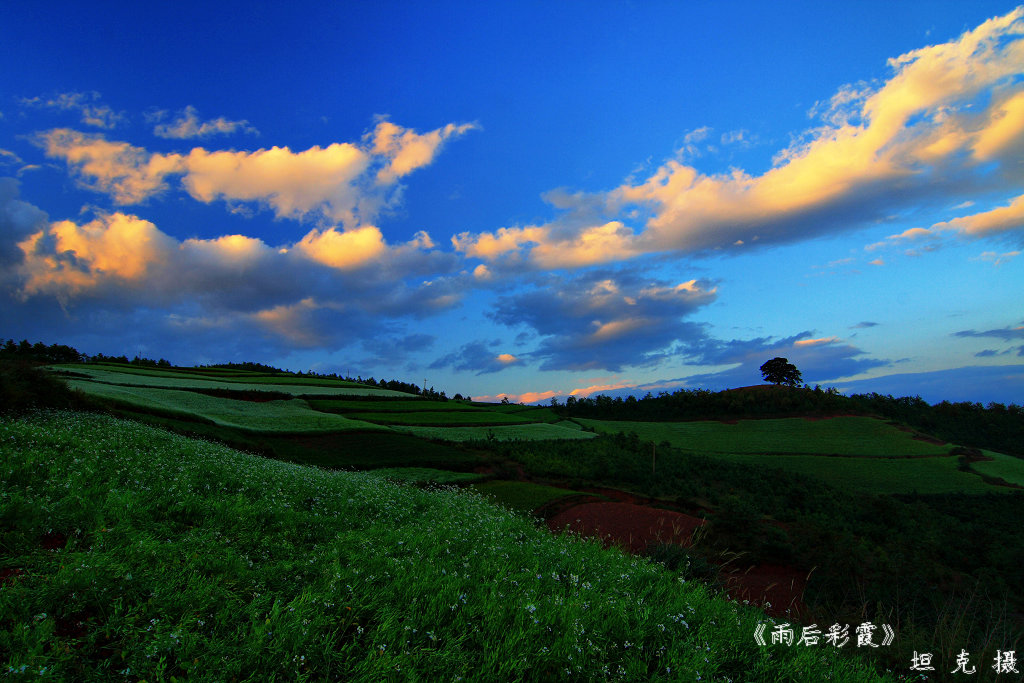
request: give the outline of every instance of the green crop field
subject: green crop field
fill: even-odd
[[[373,474],[390,480],[408,483],[433,483],[444,484],[467,483],[480,480],[485,475],[467,472],[454,472],[432,468],[412,467],[398,467],[396,468],[384,468],[372,470]]]
[[[958,470],[958,459],[954,456],[892,459],[787,455],[716,454],[713,457],[760,467],[773,467],[819,479],[843,490],[879,494],[910,493],[932,494],[943,493],[990,493],[1009,492],[1015,489],[986,484],[978,475]]]
[[[468,491],[422,491],[372,475],[329,471],[273,461],[106,416],[47,412],[25,420],[0,419],[2,582],[0,599],[0,666],[7,676],[45,680],[359,680],[595,680],[892,681],[835,647],[758,647],[752,634],[769,620],[762,612],[711,594],[701,582],[683,582],[660,565],[569,536],[556,536]]]
[[[358,399],[354,400],[309,398],[310,406],[321,411],[342,413],[371,411],[376,412],[396,412],[396,413],[426,411],[481,412],[482,409],[455,401],[436,401],[420,398],[406,400],[390,398],[384,399]]]
[[[582,494],[578,491],[520,481],[491,481],[482,483],[473,484],[472,488],[513,510],[526,513],[530,513],[555,500],[569,496],[578,495],[592,495],[594,494]],[[595,500],[601,499],[595,495]]]
[[[278,382],[276,378],[232,379],[220,377],[214,379],[197,375],[191,375],[184,373],[149,371],[128,372],[85,365],[53,366],[58,370],[85,376],[94,381],[117,385],[180,389],[210,389],[244,391],[277,391],[298,396],[367,396],[409,398],[410,394],[344,382],[333,385],[324,385],[317,380],[294,377],[284,377]]]
[[[667,441],[673,445],[686,450],[700,453],[799,454],[847,455],[867,457],[899,457],[925,455],[946,455],[950,445],[938,445],[915,439],[913,435],[878,419],[867,417],[837,417],[818,420],[800,418],[743,420],[734,424],[715,421],[669,422],[634,422],[579,419],[579,422],[600,432],[611,433],[636,432],[641,439],[657,442]]]
[[[165,411],[173,415],[183,415],[206,420],[218,425],[262,432],[294,432],[362,430],[379,430],[387,428],[337,415],[313,410],[303,400],[273,401],[260,403],[215,397],[191,391],[148,387],[120,386],[83,380],[70,380],[68,385],[97,397],[114,400],[132,407]]]
[[[481,410],[476,412],[448,411],[436,411],[374,412],[370,413],[360,412],[344,413],[353,419],[389,425],[453,426],[529,424],[532,420],[518,415]]]
[[[574,439],[589,439],[595,437],[593,433],[580,431],[545,423],[533,423],[524,425],[467,427],[431,427],[396,425],[392,428],[424,438],[455,442],[492,439],[500,441],[523,440]]]
[[[553,423],[564,419],[549,408],[540,406],[531,406],[515,404],[485,403],[475,402],[471,405],[503,413],[520,414],[529,417],[531,422],[538,422]]]
[[[90,373],[97,371],[161,378],[172,378],[208,380],[212,378],[223,381],[249,383],[306,384],[311,386],[346,387],[358,388],[366,386],[355,382],[339,379],[322,377],[300,376],[289,373],[271,373],[229,368],[206,368],[168,367],[164,368],[105,363],[91,363],[87,364],[58,364],[50,367],[66,371]]]
[[[994,459],[990,461],[986,460],[971,462],[971,468],[985,475],[1001,478],[1010,483],[1024,486],[1024,460],[1000,453],[984,450],[983,455]]]

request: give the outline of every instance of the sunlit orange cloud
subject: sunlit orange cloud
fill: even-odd
[[[188,239],[181,242],[159,230],[154,224],[139,217],[118,212],[103,215],[81,225],[69,220],[53,222],[17,244],[25,256],[19,270],[22,282],[19,293],[23,299],[36,294],[54,294],[63,302],[82,293],[108,284],[146,289],[156,295],[170,293],[157,290],[180,286],[172,279],[151,277],[167,269],[196,268],[206,271],[227,271],[246,276],[265,258],[279,258],[282,265],[302,266],[311,261],[341,270],[348,270],[405,256],[412,250],[425,250],[434,246],[429,236],[421,232],[408,242],[393,247],[386,244],[379,229],[369,226],[349,231],[313,230],[294,246],[273,248],[258,239],[240,235],[227,235],[212,239]],[[455,303],[456,296],[442,292],[424,304],[441,309]],[[269,322],[272,318],[264,317],[261,322]]]
[[[519,359],[515,356],[511,354],[506,353],[502,353],[495,357],[497,361],[503,364],[509,364],[513,363],[518,362]]]
[[[443,143],[450,138],[479,127],[475,124],[450,124],[424,134],[420,134],[411,129],[404,128],[385,120],[381,120],[372,133],[367,134],[367,138],[372,142],[372,153],[389,158],[389,163],[379,171],[376,177],[378,183],[389,184],[398,178],[407,175],[418,168],[430,164]]]
[[[310,314],[322,308],[334,308],[331,304],[318,303],[311,297],[307,297],[293,304],[280,305],[253,313],[250,317],[270,331],[300,346],[313,347],[323,342],[322,336],[315,331],[309,319]]]
[[[452,236],[451,241],[454,248],[458,251],[464,252],[467,256],[492,260],[505,253],[517,251],[522,245],[539,242],[545,236],[545,229],[537,227],[527,227],[525,228],[501,228],[493,233],[485,233],[473,234],[465,232]]]
[[[794,346],[799,347],[803,347],[824,345],[834,343],[840,341],[837,337],[833,336],[834,337],[800,340],[794,342]]]
[[[518,228],[500,228],[494,232],[472,233],[464,232],[452,237],[451,241],[455,249],[464,253],[468,256],[493,261],[509,254],[514,254],[529,246],[529,258],[537,267],[549,269],[584,267],[629,258],[640,253],[633,243],[635,237],[632,230],[619,221],[612,221],[604,224],[584,229],[573,237],[566,239],[554,238],[551,226],[533,226]]]
[[[474,400],[482,402],[491,402],[495,403],[500,402],[503,398],[507,398],[511,403],[523,403],[527,404],[550,399],[551,397],[561,395],[561,392],[555,391],[545,391],[541,392],[525,392],[521,394],[512,394],[500,393],[496,395],[474,396]]]
[[[650,252],[748,248],[752,244],[800,239],[834,228],[826,218],[852,210],[887,212],[889,203],[902,201],[896,187],[928,186],[928,167],[957,167],[968,172],[980,162],[1000,158],[1009,169],[1024,151],[1024,87],[1018,79],[1024,60],[1024,7],[985,22],[956,40],[911,51],[889,61],[894,75],[879,88],[843,86],[821,114],[825,123],[779,153],[772,168],[757,176],[740,169],[708,176],[684,162],[685,153],[667,161],[645,180],[625,184],[600,197],[608,210],[629,213],[630,207],[642,207],[651,215],[638,233],[617,221],[570,231],[556,223],[526,228],[504,228],[492,233],[462,234],[452,241],[459,250],[484,260],[522,258],[542,268],[587,266]],[[572,209],[572,196],[562,193],[559,208]],[[979,95],[989,95],[979,106]]]
[[[577,396],[586,397],[599,392],[610,391],[627,388],[637,388],[636,382],[623,381],[615,384],[608,384],[594,385],[584,388],[575,389],[569,392],[570,395]]]
[[[619,221],[613,221],[602,225],[589,228],[579,233],[573,240],[551,240],[547,234],[539,240],[530,255],[533,261],[542,268],[553,269],[582,267],[631,258],[641,253],[635,245],[635,236],[632,230]]]
[[[632,317],[607,322],[595,321],[591,324],[594,328],[593,332],[589,335],[589,340],[596,342],[603,342],[628,335],[639,329],[643,329],[652,323],[651,319],[642,317]]]
[[[260,239],[235,234],[222,236],[214,239],[200,239],[192,238],[184,240],[180,246],[181,251],[189,254],[198,261],[205,262],[214,262],[221,265],[230,265],[242,268],[248,267],[256,261],[269,255],[273,250]]]
[[[151,154],[142,148],[136,147],[124,142],[109,142],[101,136],[84,134],[70,129],[55,129],[39,135],[36,140],[48,156],[62,158],[77,169],[79,184],[88,189],[109,194],[117,204],[136,204],[151,196],[168,189],[165,180],[168,175],[180,173],[184,168],[184,158],[180,155]]]
[[[324,148],[316,146],[300,152],[293,152],[287,147],[276,147],[249,152],[222,151],[210,152],[201,148],[192,149],[185,162],[186,172],[182,181],[185,188],[195,199],[207,203],[220,199],[266,202],[279,217],[298,218],[321,207],[327,216],[335,220],[351,220],[359,202],[359,192],[352,184],[369,166],[371,158],[356,146],[346,143],[336,143]]]
[[[901,233],[888,236],[885,240],[867,245],[864,251],[874,251],[880,248],[892,246],[897,243],[902,242],[913,241],[926,238],[934,238],[937,236],[934,229],[916,227],[908,229]]]
[[[200,121],[196,108],[190,105],[184,108],[176,119],[169,123],[155,125],[153,132],[156,136],[171,139],[182,139],[206,137],[219,134],[231,134],[237,131],[258,135],[259,131],[252,127],[247,120],[232,121],[221,117],[206,121]],[[165,112],[160,112],[154,117],[147,117],[161,119]]]
[[[38,293],[50,293],[64,296],[75,294],[109,280],[128,282],[141,280],[153,265],[166,262],[175,245],[175,241],[157,229],[153,223],[134,216],[116,213],[101,216],[81,226],[69,220],[52,223],[47,230],[38,232],[18,244],[24,255],[22,297]]]
[[[1019,92],[1000,104],[991,108],[987,126],[980,131],[973,141],[972,152],[979,161],[987,161],[1005,155],[1009,150],[1016,159],[1024,149],[1024,92]]]
[[[336,268],[343,269],[357,267],[382,256],[387,249],[382,232],[375,226],[365,226],[354,230],[342,231],[331,228],[322,231],[315,229],[310,232],[295,246],[294,250],[317,262]]]
[[[351,227],[369,221],[394,198],[386,192],[402,177],[432,162],[444,141],[474,128],[475,124],[453,124],[422,134],[382,120],[362,143],[339,143],[297,151],[278,146],[252,151],[210,151],[198,146],[185,155],[152,153],[124,142],[111,142],[98,135],[89,135],[68,129],[56,129],[37,136],[37,142],[50,157],[63,159],[73,168],[82,187],[109,194],[119,204],[137,204],[166,189],[168,175],[181,175],[184,188],[197,201],[258,201],[273,209],[278,217],[299,219],[314,212]],[[365,182],[364,175],[379,168],[375,182]]]
[[[1005,232],[1011,230],[1024,229],[1024,195],[1016,197],[1009,205],[976,214],[955,218],[949,221],[938,223],[932,227],[936,230],[954,230],[967,235],[976,236]]]

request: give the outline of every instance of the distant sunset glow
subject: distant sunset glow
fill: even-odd
[[[291,369],[400,379],[477,397],[528,402],[605,393],[616,397],[695,387],[721,389],[762,383],[759,367],[773,357],[787,357],[808,384],[940,399],[1024,403],[1024,6],[981,0],[969,3],[906,2],[888,6],[753,3],[553,4],[378,3],[251,7],[151,6],[101,12],[85,4],[63,7],[59,18],[29,2],[9,7],[0,31],[5,48],[0,97],[0,337],[73,345],[83,352],[164,357],[178,365],[254,361]]]

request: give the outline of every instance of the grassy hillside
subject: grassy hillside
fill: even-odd
[[[947,663],[963,648],[984,659],[1013,648],[1024,639],[1024,601],[1015,589],[1024,579],[1024,533],[1020,515],[1022,460],[941,443],[875,417],[843,417],[652,423],[560,418],[551,408],[435,400],[415,395],[359,395],[359,387],[322,385],[323,394],[306,393],[320,378],[241,370],[138,368],[144,372],[116,373],[120,366],[107,366],[103,380],[77,378],[106,411],[221,442],[287,462],[331,468],[378,470],[377,479],[412,482],[418,488],[437,482],[476,487],[486,498],[523,512],[560,509],[585,500],[577,492],[593,487],[614,499],[707,518],[703,533],[693,547],[659,546],[638,549],[686,576],[725,585],[725,573],[781,565],[785,576],[801,576],[799,614],[818,624],[899,623],[897,642],[872,656],[897,671],[905,670],[914,651],[930,651]],[[0,388],[20,397],[15,404],[76,406],[86,399],[45,377],[0,374]],[[198,383],[231,375],[233,388]],[[162,386],[139,386],[139,376],[154,379]],[[329,428],[330,421],[356,429]],[[43,387],[38,401],[30,394]]]
[[[709,595],[701,584],[683,583],[656,565],[568,537],[551,535],[469,493],[450,490],[426,491],[395,485],[377,476],[320,470],[268,460],[109,417],[53,412],[24,419],[0,418],[2,485],[0,592],[0,665],[6,673],[58,680],[514,680],[597,680],[888,681],[833,647],[756,646],[752,634],[767,619],[755,610]]]
[[[127,414],[172,427],[175,420],[204,422],[222,428],[270,434],[276,433],[307,434],[356,431],[395,432],[438,441],[459,442],[476,440],[590,438],[594,435],[551,424],[560,418],[547,408],[430,400],[401,392],[364,386],[341,380],[234,370],[212,372],[208,369],[144,368],[105,364],[51,366],[54,372],[67,379],[69,385]],[[245,447],[249,446],[234,432],[191,426],[190,431]],[[309,453],[306,458],[320,458],[320,464],[329,464],[319,454]],[[285,449],[291,451],[301,450],[301,441]],[[278,456],[301,460],[305,458],[276,452]]]
[[[880,419],[860,416],[844,416],[821,419],[790,418],[731,421],[650,422],[610,421],[581,418],[577,421],[601,433],[616,434],[635,434],[640,439],[673,446],[680,452],[717,458],[726,461],[760,467],[769,467],[811,477],[844,490],[878,494],[911,493],[1006,493],[1016,490],[1000,483],[1016,484],[1024,474],[1024,460],[994,453],[993,460],[965,463],[953,453],[951,444],[943,444]],[[1003,477],[1003,483],[993,477]]]
[[[636,432],[641,439],[658,442],[665,441],[680,448],[702,453],[731,453],[840,455],[862,457],[903,457],[948,454],[949,447],[916,439],[913,434],[876,418],[853,416],[845,416],[825,419],[810,420],[802,418],[743,420],[728,422],[712,421],[661,422],[606,421],[580,418],[581,423],[602,432]]]

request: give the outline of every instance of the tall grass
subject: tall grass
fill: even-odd
[[[844,652],[826,647],[757,647],[752,637],[764,614],[709,595],[701,584],[680,581],[657,565],[569,537],[553,536],[474,494],[445,489],[422,491],[363,474],[331,472],[264,459],[105,416],[50,412],[22,420],[0,419],[2,589],[0,593],[0,670],[12,678],[43,677],[49,680],[398,680],[887,681]]]

